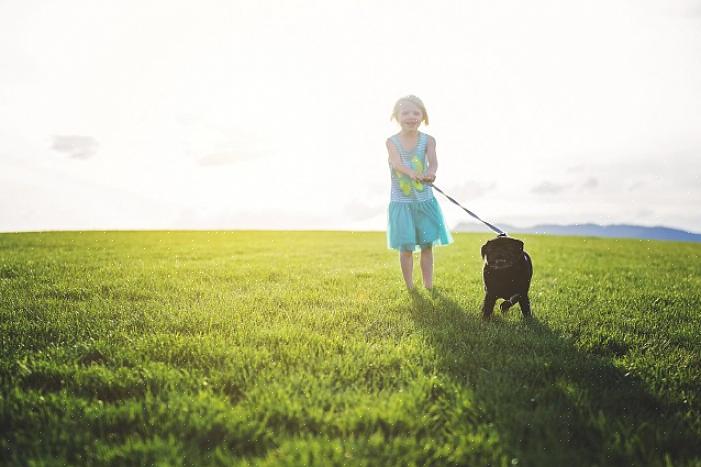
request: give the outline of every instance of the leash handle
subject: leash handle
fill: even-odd
[[[469,215],[483,223],[493,231],[499,235],[497,236],[507,236],[507,233],[503,231],[497,227],[483,220],[478,216],[466,208],[461,205],[455,200],[444,192],[438,187],[431,183],[426,183],[429,185],[440,193],[453,203],[462,209],[469,214]]]

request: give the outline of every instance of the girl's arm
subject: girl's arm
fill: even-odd
[[[402,164],[400,155],[397,149],[390,139],[387,139],[386,144],[388,150],[389,158],[389,163],[392,168],[393,169],[408,176],[414,180],[418,180],[418,175],[415,171],[408,167],[406,167]]]
[[[436,151],[436,139],[429,135],[428,139],[426,151],[426,156],[428,160],[428,169],[423,178],[425,181],[432,182],[435,180],[438,166]]]

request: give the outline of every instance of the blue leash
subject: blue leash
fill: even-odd
[[[469,214],[469,215],[483,223],[493,231],[497,233],[499,237],[500,236],[507,236],[507,233],[503,231],[497,227],[483,220],[478,216],[466,208],[461,205],[455,200],[444,192],[439,188],[433,184],[427,183],[453,203],[462,209]]]

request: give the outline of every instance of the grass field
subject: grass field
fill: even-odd
[[[528,466],[615,465],[701,465],[701,244],[529,236],[522,236],[536,268],[532,285],[533,322],[522,321],[518,307],[485,323],[478,316],[482,293],[480,247],[490,234],[456,234],[456,244],[436,250],[436,289],[411,295],[403,288],[397,256],[386,249],[383,233],[317,232],[93,232],[0,234],[0,459],[3,464],[253,465],[524,465]]]

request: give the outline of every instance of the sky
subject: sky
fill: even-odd
[[[0,0],[0,231],[103,229],[260,229],[385,230],[390,181],[385,140],[399,129],[388,117],[397,98],[411,93],[422,98],[431,122],[421,130],[436,137],[438,162],[436,185],[488,221],[525,227],[541,223],[579,223],[663,225],[701,233],[701,26],[701,0],[481,1],[275,1],[269,0],[211,1]],[[476,222],[437,194],[449,225]]]

